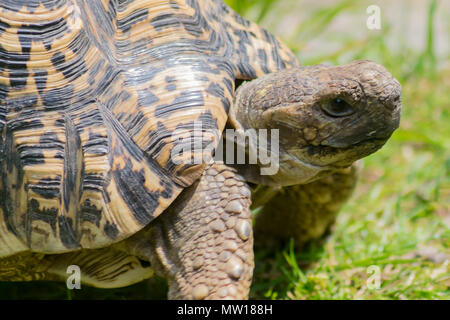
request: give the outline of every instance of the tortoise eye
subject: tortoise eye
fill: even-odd
[[[353,113],[354,111],[351,105],[348,103],[343,99],[339,98],[335,98],[326,102],[321,106],[323,111],[328,115],[334,117],[342,117],[347,116]]]

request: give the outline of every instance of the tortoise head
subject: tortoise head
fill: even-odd
[[[349,64],[340,66],[327,66],[321,65],[289,69],[266,75],[258,79],[243,84],[238,90],[235,103],[230,114],[230,124],[236,128],[245,130],[252,129],[278,129],[278,152],[279,170],[272,176],[268,176],[259,181],[254,177],[248,177],[250,181],[281,185],[304,183],[317,179],[337,169],[348,167],[355,161],[380,149],[399,125],[401,108],[401,86],[384,67],[370,61],[355,61]]]

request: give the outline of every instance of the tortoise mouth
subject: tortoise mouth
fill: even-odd
[[[348,146],[347,145],[343,146],[338,144],[328,143],[323,143],[317,146],[311,145],[306,146],[304,149],[306,149],[309,155],[313,155],[318,154],[325,156],[328,154],[333,154],[337,152],[349,151],[355,149],[362,147],[371,146],[382,146],[387,141],[389,137],[384,138],[372,138],[366,139]]]
[[[352,144],[350,145],[346,145],[335,143],[322,143],[317,147],[324,147],[337,149],[344,150],[348,150],[352,149],[356,147],[360,147],[369,144],[378,144],[382,145],[389,139],[391,135],[384,137],[368,138]]]
[[[303,159],[299,159],[302,163],[306,163],[311,167],[326,169],[340,169],[348,167],[354,162],[375,152],[381,148],[389,138],[385,138],[369,138],[349,146],[329,145],[322,144],[317,146],[310,145],[303,148]]]

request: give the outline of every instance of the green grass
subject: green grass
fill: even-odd
[[[435,1],[429,1],[428,12],[423,12],[423,19],[427,20],[425,45],[422,51],[413,51],[404,39],[397,51],[389,47],[387,40],[391,35],[392,25],[383,20],[383,28],[363,38],[353,38],[350,29],[348,34],[341,34],[341,48],[332,52],[319,52],[314,58],[302,59],[302,49],[317,36],[331,32],[329,26],[339,15],[349,12],[358,12],[363,15],[368,4],[356,5],[356,1],[342,1],[331,6],[312,11],[306,21],[300,22],[293,33],[283,39],[293,49],[303,64],[307,65],[328,62],[335,64],[345,63],[355,59],[371,59],[385,66],[401,82],[403,89],[403,108],[401,125],[383,149],[363,160],[364,166],[355,194],[340,213],[332,234],[323,246],[313,245],[302,252],[297,252],[292,244],[274,255],[269,252],[257,252],[255,279],[251,294],[253,298],[290,299],[450,299],[450,293],[450,130],[450,68],[439,66],[449,61],[449,52],[439,59],[434,50],[436,45],[434,24],[439,3]],[[377,266],[380,271],[380,287],[376,289],[367,284],[372,273],[368,273],[369,266]],[[277,2],[269,1],[276,11]]]
[[[372,3],[347,0],[313,9],[305,5],[300,9],[308,13],[286,35],[277,31],[277,26],[291,13],[295,0],[227,0],[229,4],[244,16],[253,19],[275,33],[294,50],[302,63],[306,65],[328,62],[335,64],[345,63],[355,59],[371,59],[385,66],[400,82],[403,88],[403,108],[401,126],[381,150],[363,160],[364,166],[355,194],[340,213],[333,231],[323,245],[312,245],[299,253],[292,244],[277,252],[256,252],[255,278],[251,293],[251,298],[268,299],[450,299],[450,273],[450,81],[449,52],[437,55],[436,51],[435,21],[441,3],[431,0],[423,17],[427,22],[423,49],[413,49],[405,38],[395,39],[398,48],[394,49],[389,45],[395,21],[383,20],[382,30],[363,33],[363,37],[356,37],[353,30],[336,35],[330,26],[342,15],[347,14],[360,21],[365,29],[365,8]],[[104,290],[84,287],[79,291],[68,292],[63,284],[36,283],[26,284],[12,284],[0,283],[0,298],[85,299],[127,299],[162,298],[166,289],[165,283],[159,278],[133,286],[114,290]],[[307,58],[303,58],[303,52],[311,42],[320,37],[324,42],[332,38],[339,43],[339,48],[332,50],[325,49]],[[368,284],[370,266],[377,266],[380,271],[380,287],[372,290]],[[450,35],[450,26],[447,21],[447,40]]]

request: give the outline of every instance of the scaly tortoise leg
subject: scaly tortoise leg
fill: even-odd
[[[254,193],[254,205],[259,206],[263,205],[261,209],[257,214],[255,224],[255,239],[257,246],[279,244],[294,238],[296,247],[300,248],[309,241],[320,239],[334,223],[337,213],[353,192],[357,176],[357,169],[355,165],[349,168],[341,170],[311,183],[280,188],[279,191],[263,186],[258,187]]]
[[[150,261],[153,268],[168,279],[169,287],[168,299],[244,299],[248,298],[254,266],[253,253],[252,215],[250,209],[250,190],[243,178],[236,174],[235,170],[224,165],[213,164],[204,173],[200,180],[184,191],[178,198],[155,222],[148,230],[146,237],[153,252],[150,256]]]

